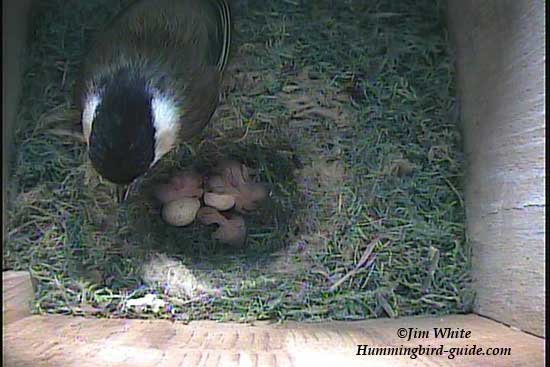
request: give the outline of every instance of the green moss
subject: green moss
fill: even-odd
[[[108,184],[86,182],[85,148],[76,140],[51,134],[50,129],[64,123],[76,123],[71,96],[80,61],[94,30],[105,24],[125,1],[90,0],[85,2],[43,1],[37,11],[27,58],[16,140],[18,155],[14,176],[16,195],[9,216],[9,237],[4,250],[4,268],[29,269],[38,281],[36,312],[134,317],[233,320],[241,321],[270,318],[303,320],[372,318],[388,316],[468,312],[472,299],[469,271],[470,256],[464,233],[461,179],[463,166],[457,125],[453,64],[449,54],[443,12],[438,1],[308,1],[299,6],[286,1],[247,1],[236,7],[237,39],[230,73],[236,84],[204,134],[204,140],[195,139],[165,159],[123,206],[116,206]],[[178,169],[191,166],[206,168],[225,156],[233,156],[258,169],[261,179],[269,184],[272,198],[260,214],[247,218],[250,234],[246,250],[229,249],[210,240],[212,229],[196,224],[183,228],[167,227],[160,219],[159,208],[151,196],[151,187]],[[151,254],[163,253],[180,260],[217,291],[195,299],[177,299],[164,295],[171,306],[157,314],[129,310],[123,301],[156,291],[143,284],[142,269]],[[298,120],[291,113],[296,100],[304,94],[315,108],[323,108],[340,116],[307,113]],[[368,267],[355,268],[367,248],[375,258]],[[333,284],[352,271],[346,280],[331,290]]]

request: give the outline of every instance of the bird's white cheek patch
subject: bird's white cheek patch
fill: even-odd
[[[97,108],[101,101],[100,95],[87,95],[82,116],[82,120],[83,134],[87,143],[89,143],[89,139],[92,129],[92,125],[94,117],[95,117]]]
[[[176,143],[179,127],[178,121],[179,117],[178,110],[174,102],[169,99],[162,96],[155,96],[152,101],[153,122],[155,130],[155,156],[152,165],[154,164],[174,147]]]

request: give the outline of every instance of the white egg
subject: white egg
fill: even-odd
[[[193,222],[200,207],[200,201],[196,198],[184,198],[167,203],[163,207],[162,212],[162,216],[165,221],[169,224],[176,226],[185,226]]]
[[[224,194],[219,194],[208,192],[204,194],[204,201],[206,205],[217,209],[223,211],[231,209],[235,204],[235,200],[232,195]]]

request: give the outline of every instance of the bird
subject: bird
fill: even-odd
[[[127,187],[152,169],[159,160],[182,142],[200,133],[210,120],[219,104],[221,91],[221,81],[228,61],[231,44],[232,20],[229,0],[138,0],[123,9],[95,38],[89,50],[84,55],[77,87],[77,96],[83,135],[87,145],[88,156],[96,172],[106,180],[123,187]]]

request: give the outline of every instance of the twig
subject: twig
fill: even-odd
[[[338,280],[329,288],[329,292],[333,292],[335,290],[343,283],[348,279],[358,273],[362,270],[367,269],[374,261],[377,255],[375,254],[371,256],[373,248],[381,241],[377,238],[370,242],[367,246],[362,256],[356,265],[354,269],[350,271]]]
[[[60,136],[64,136],[73,138],[82,143],[86,143],[86,139],[84,137],[82,133],[62,128],[54,128],[49,130],[49,132],[53,135]]]

